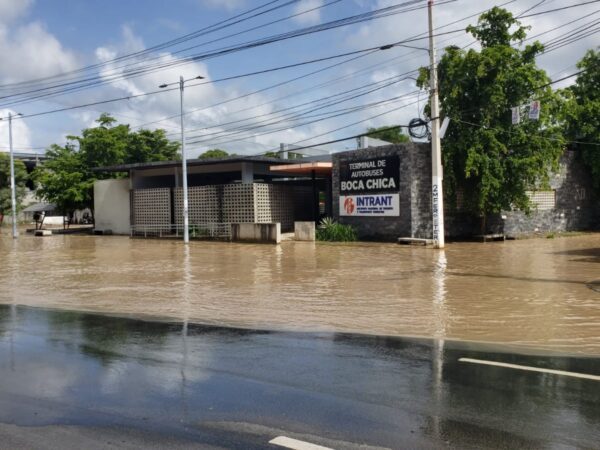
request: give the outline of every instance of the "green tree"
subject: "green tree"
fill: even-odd
[[[221,149],[216,148],[214,149],[210,149],[199,155],[199,159],[209,159],[224,158],[228,156],[232,156],[226,151]]]
[[[145,130],[143,129],[135,133],[129,133],[127,143],[126,152],[124,158],[124,163],[131,163],[155,161],[169,161],[181,159],[179,153],[180,143],[168,140],[165,130],[160,129],[154,130]]]
[[[268,151],[263,154],[263,156],[271,158],[276,158],[281,159],[282,156],[281,155],[279,152]]]
[[[53,145],[46,152],[48,160],[35,170],[35,179],[38,184],[38,195],[45,200],[55,204],[60,212],[66,215],[71,213],[76,209],[88,208],[93,209],[93,185],[95,180],[114,177],[114,174],[95,172],[94,168],[130,163],[138,163],[178,159],[179,143],[168,141],[164,130],[141,130],[133,133],[128,125],[117,124],[115,118],[103,113],[97,121],[98,126],[83,130],[81,136],[68,136],[65,146]]]
[[[393,127],[385,126],[387,127],[369,128],[367,129],[368,136],[388,142],[397,144],[402,143],[410,142],[410,138],[405,134],[402,131],[401,127]]]
[[[477,26],[467,26],[467,31],[479,41],[482,50],[465,50],[455,47],[447,48],[439,63],[439,90],[442,115],[450,117],[451,121],[442,146],[446,195],[451,206],[456,204],[456,193],[462,190],[465,209],[485,218],[488,213],[495,213],[515,207],[528,212],[530,207],[526,190],[547,186],[551,171],[558,169],[558,161],[564,149],[564,142],[557,118],[561,98],[551,90],[547,74],[536,66],[535,58],[544,48],[538,41],[526,46],[522,50],[512,47],[525,39],[527,30],[505,9],[496,7],[480,16]],[[519,124],[512,125],[510,108],[529,104],[533,99],[541,101],[541,120],[531,120],[525,115]],[[429,70],[422,67],[418,82],[421,87],[428,87]]]
[[[12,215],[12,202],[10,182],[10,157],[7,153],[1,152],[0,155],[0,224],[2,224],[3,218],[6,215]],[[23,162],[18,160],[14,160],[17,211],[21,210],[22,202],[26,194],[26,188],[25,184],[28,178],[26,168]]]
[[[91,167],[87,165],[84,155],[76,149],[75,145],[71,142],[63,146],[53,145],[46,151],[47,161],[34,171],[34,178],[38,185],[37,196],[55,204],[58,211],[66,215],[77,209],[82,209],[91,206],[93,201],[92,197],[93,185],[97,175],[91,171]]]
[[[589,50],[577,66],[582,72],[578,76],[575,84],[561,92],[566,99],[566,107],[564,108],[568,138],[572,141],[578,141],[572,145],[580,151],[583,161],[590,167],[595,186],[600,189],[600,146],[596,144],[600,143],[600,52],[595,50]]]

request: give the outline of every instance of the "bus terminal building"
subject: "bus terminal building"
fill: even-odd
[[[231,224],[280,224],[281,232],[292,232],[297,221],[317,221],[326,216],[355,227],[361,239],[394,241],[401,237],[429,239],[432,233],[431,206],[431,153],[429,144],[409,143],[348,151],[321,156],[290,160],[277,158],[232,156],[220,159],[188,159],[188,184],[189,218],[192,236],[196,230],[218,237],[229,237]],[[97,181],[94,186],[95,224],[97,230],[118,234],[171,236],[181,234],[183,219],[183,198],[180,161],[168,161],[97,168],[101,173],[114,173],[119,177]],[[534,210],[529,216],[517,211],[508,211],[488,219],[489,232],[502,233],[510,237],[537,232],[555,232],[598,228],[598,201],[593,195],[591,179],[578,161],[574,152],[566,152],[561,161],[560,171],[553,176],[549,190],[530,192]],[[446,210],[446,235],[450,238],[481,234],[479,219],[462,213],[459,206],[457,210]]]

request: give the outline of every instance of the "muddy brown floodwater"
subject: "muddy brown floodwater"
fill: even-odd
[[[67,309],[138,315],[147,315],[213,324],[258,328],[317,331],[332,330],[384,335],[420,336],[494,342],[572,353],[600,355],[600,292],[594,289],[594,281],[600,280],[600,234],[555,239],[538,239],[500,243],[454,243],[444,251],[387,244],[325,244],[286,242],[278,246],[204,242],[192,242],[187,252],[180,241],[133,240],[126,237],[58,236],[43,238],[23,236],[15,242],[5,232],[0,237],[0,302]]]

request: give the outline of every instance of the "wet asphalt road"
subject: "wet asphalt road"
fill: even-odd
[[[338,334],[312,334],[230,329],[187,324],[144,321],[80,313],[0,305],[0,448],[281,448],[267,443],[276,436],[285,436],[333,448],[511,448],[600,448],[600,381],[461,362],[461,357],[600,375],[600,358],[521,354],[498,347],[454,342]]]

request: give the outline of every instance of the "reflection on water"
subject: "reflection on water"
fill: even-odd
[[[60,236],[43,239],[24,236],[16,242],[4,234],[0,238],[0,302],[125,314],[145,314],[193,322],[276,329],[330,330],[389,335],[413,335],[495,342],[600,355],[600,296],[588,284],[600,278],[600,234],[551,240],[544,239],[484,244],[452,244],[442,253],[427,249],[386,244],[361,244],[343,245],[288,242],[280,246],[193,242],[186,253],[181,242],[132,240],[125,237]]]

